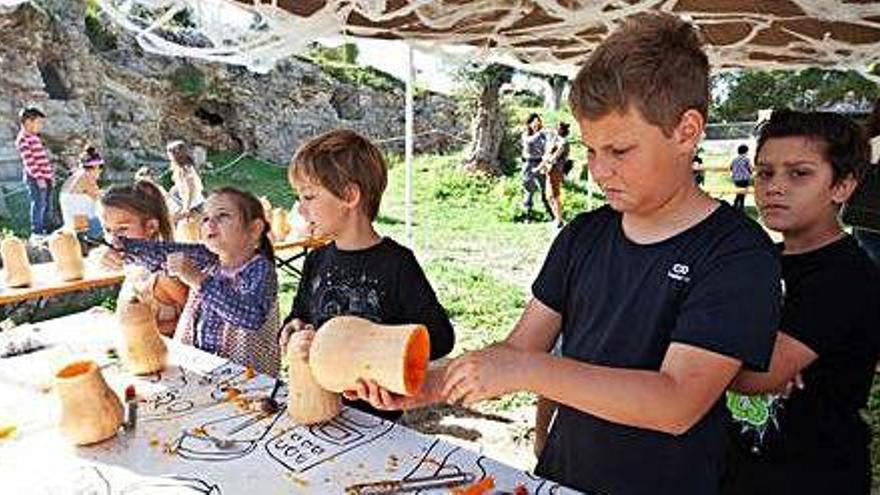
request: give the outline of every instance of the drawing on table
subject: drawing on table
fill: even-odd
[[[230,415],[213,419],[195,428],[183,432],[176,442],[174,449],[178,456],[189,460],[219,462],[238,459],[248,455],[256,449],[260,442],[264,440],[278,421],[286,414],[286,406],[282,406],[280,410],[270,416],[260,412],[237,412]]]
[[[110,483],[101,471],[95,466],[79,466],[73,473],[70,486],[76,487],[73,493],[85,495],[111,495],[112,491]],[[49,493],[57,493],[53,487],[46,487]],[[65,491],[70,488],[57,487]]]
[[[222,491],[218,485],[196,478],[180,476],[175,475],[155,478],[147,478],[138,481],[127,486],[120,491],[120,495],[160,495],[158,494],[181,495],[189,494],[198,495],[222,495]]]
[[[403,480],[441,475],[471,473],[478,480],[501,473],[511,472],[498,462],[460,447],[434,439],[415,466],[403,476]],[[519,484],[526,488],[530,494],[539,495],[553,495],[561,491],[561,485],[535,477],[529,473],[515,471],[518,477],[514,479],[503,476],[496,477],[496,487],[503,490],[512,490]]]
[[[151,377],[150,382],[157,385],[156,391],[147,390],[141,393],[149,398],[142,411],[139,419],[143,422],[160,421],[182,418],[225,402],[225,389],[243,382],[245,368],[231,362],[227,362],[204,375],[196,375],[199,379],[193,379],[190,372],[179,366],[172,367]]]
[[[308,426],[297,426],[292,429],[283,431],[268,441],[265,447],[270,456],[287,469],[299,473],[309,470],[339,456],[385,436],[394,429],[395,424],[377,417],[355,412],[348,408],[344,408],[337,417],[323,424]]]

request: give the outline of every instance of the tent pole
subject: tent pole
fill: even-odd
[[[414,134],[414,81],[415,77],[414,70],[414,58],[412,46],[407,45],[407,71],[405,97],[405,225],[406,241],[407,245],[410,249],[414,249],[412,218],[413,201],[412,196],[412,181]]]

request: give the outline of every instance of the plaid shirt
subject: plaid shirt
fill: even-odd
[[[221,267],[217,256],[202,245],[143,240],[123,239],[123,248],[129,261],[144,266],[151,271],[165,270],[168,254],[184,253],[207,277],[197,291],[192,289],[177,326],[175,338],[198,348],[230,359],[245,366],[250,366],[263,373],[277,375],[281,356],[276,339],[280,324],[277,303],[277,278],[272,261],[261,255],[257,254],[241,267],[230,271]]]
[[[23,129],[21,129],[15,141],[16,148],[21,156],[25,178],[29,177],[37,180],[42,179],[49,181],[54,180],[54,169],[48,158],[47,154],[40,137],[36,134],[32,134]]]

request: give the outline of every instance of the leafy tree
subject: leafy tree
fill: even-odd
[[[501,175],[505,172],[502,157],[502,143],[504,139],[506,121],[499,98],[500,87],[511,80],[513,73],[513,68],[499,64],[481,65],[465,65],[456,72],[456,79],[464,84],[466,88],[465,102],[476,104],[472,123],[471,142],[464,164],[465,170],[482,172],[492,175]]]

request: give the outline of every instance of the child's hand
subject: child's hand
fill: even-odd
[[[309,351],[316,333],[313,329],[302,329],[295,332],[290,336],[288,353],[292,353],[297,359],[304,361],[308,361],[309,355]],[[307,327],[311,327],[311,325],[307,325]]]
[[[175,276],[194,289],[198,289],[204,281],[206,277],[204,273],[200,271],[186,255],[182,253],[174,253],[167,256],[166,264],[166,268],[169,275]]]
[[[309,330],[314,331],[314,328],[311,324],[305,323],[302,319],[294,318],[281,329],[278,342],[281,349],[285,349],[292,333],[304,330]]]
[[[108,271],[117,271],[122,270],[124,262],[124,257],[122,252],[116,249],[102,248],[97,256],[101,267]]]
[[[377,384],[374,380],[370,380],[358,379],[357,388],[352,390],[343,391],[343,395],[346,399],[353,400],[362,400],[367,402],[373,407],[380,410],[400,410],[405,408],[408,402],[408,397],[393,393]]]

